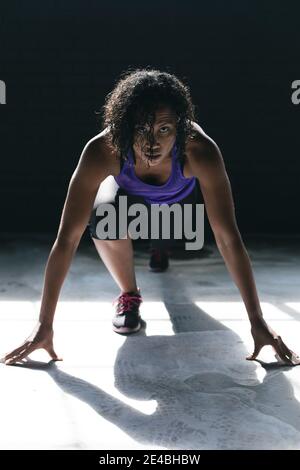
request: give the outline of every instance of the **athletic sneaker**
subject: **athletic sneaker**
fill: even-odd
[[[169,251],[165,249],[155,248],[151,248],[149,266],[150,271],[155,272],[162,272],[168,269],[169,265]]]
[[[127,292],[120,294],[113,302],[113,306],[117,301],[116,311],[115,315],[112,321],[113,325],[113,330],[118,333],[130,333],[137,332],[141,327],[141,317],[139,311],[139,307],[142,302],[142,298],[140,293],[140,289],[138,287],[138,292]]]

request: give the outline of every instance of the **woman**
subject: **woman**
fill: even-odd
[[[248,255],[237,226],[230,184],[219,148],[195,121],[194,110],[188,87],[173,75],[156,70],[138,69],[126,73],[119,80],[112,92],[108,94],[104,107],[104,130],[87,143],[71,178],[57,236],[47,261],[39,320],[33,332],[26,341],[3,358],[6,364],[12,364],[20,360],[36,349],[45,348],[54,360],[59,359],[53,348],[53,319],[60,290],[84,230],[88,226],[97,251],[120,289],[113,325],[114,331],[128,334],[139,330],[141,326],[139,308],[142,298],[140,290],[137,286],[134,269],[132,241],[129,233],[125,235],[118,230],[117,237],[99,238],[100,206],[108,201],[118,207],[121,195],[128,196],[129,206],[138,200],[149,207],[154,203],[170,204],[176,202],[183,204],[196,200],[197,193],[196,179],[199,183],[209,220],[219,250],[234,281],[239,289],[249,317],[254,344],[254,352],[248,359],[255,359],[264,345],[272,345],[277,354],[284,362],[292,365],[300,362],[299,358],[286,346],[282,340],[264,321]],[[100,185],[109,176],[114,176],[114,184],[104,199],[98,198]]]

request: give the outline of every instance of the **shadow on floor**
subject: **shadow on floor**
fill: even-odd
[[[168,274],[168,289],[161,283],[161,296],[169,313],[175,336],[146,336],[146,327],[136,334],[127,337],[118,352],[114,366],[115,386],[126,397],[142,401],[154,400],[158,403],[155,412],[150,415],[146,415],[88,382],[63,371],[63,364],[57,365],[53,362],[46,364],[31,360],[19,366],[45,371],[63,391],[86,403],[105,419],[117,426],[140,444],[161,446],[168,449],[299,449],[300,435],[300,407],[286,374],[291,368],[275,363],[268,365],[245,361],[247,352],[239,336],[190,302],[184,291],[184,287],[172,274]],[[173,304],[168,292],[180,288],[182,292],[182,304]],[[263,381],[258,380],[256,371],[263,366],[265,371]]]

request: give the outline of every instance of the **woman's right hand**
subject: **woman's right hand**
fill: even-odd
[[[47,326],[38,322],[38,323],[31,334],[21,345],[5,355],[0,361],[6,364],[6,365],[10,365],[20,361],[31,353],[35,350],[40,349],[44,349],[48,352],[52,359],[56,361],[61,360],[58,356],[54,350],[53,343],[53,334],[54,334],[52,326]]]

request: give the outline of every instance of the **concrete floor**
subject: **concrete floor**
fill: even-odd
[[[237,289],[231,280],[220,255],[212,244],[210,256],[188,259],[172,259],[169,271],[161,274],[150,273],[147,269],[148,255],[137,246],[135,253],[137,278],[144,298],[141,311],[146,324],[142,331],[128,337],[119,336],[111,330],[112,300],[120,293],[91,243],[80,246],[63,287],[57,309],[55,325],[55,344],[57,352],[63,356],[63,362],[51,363],[45,351],[35,351],[27,364],[11,367],[1,364],[0,449],[300,449],[300,368],[283,366],[275,362],[272,350],[265,348],[260,356],[264,363],[246,361],[245,356],[252,351],[252,340],[246,313]],[[1,270],[0,349],[1,356],[27,337],[37,320],[45,264],[53,240],[19,237],[1,241]],[[245,241],[252,263],[265,317],[293,350],[300,351],[299,239],[267,239]]]

